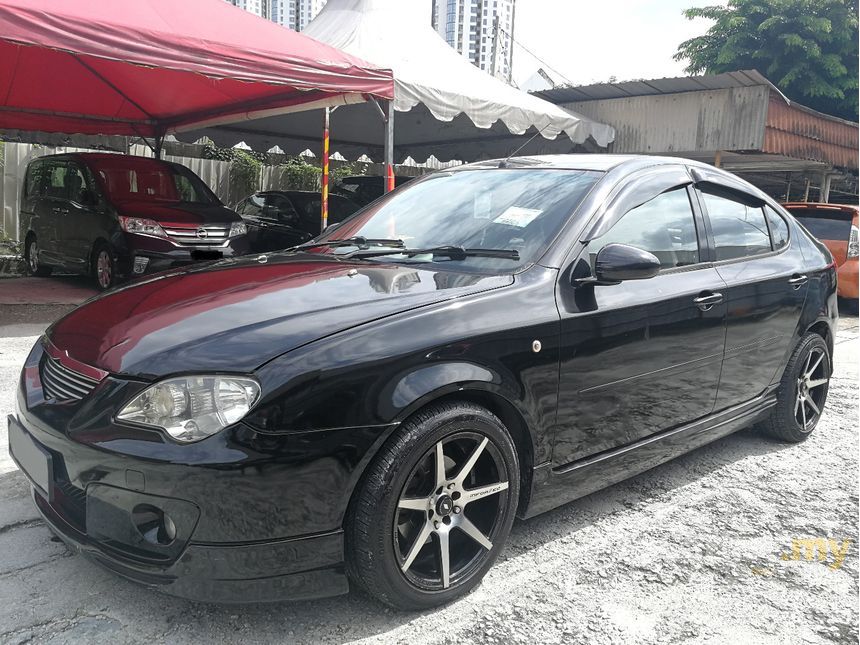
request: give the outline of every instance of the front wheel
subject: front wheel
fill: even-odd
[[[103,242],[96,245],[93,251],[92,258],[92,273],[95,278],[96,285],[99,290],[107,290],[116,284],[116,260],[109,245]]]
[[[401,427],[370,466],[351,505],[346,524],[347,566],[351,580],[372,596],[399,609],[416,610],[441,605],[468,592],[480,582],[501,551],[514,519],[519,493],[519,466],[512,440],[500,420],[484,408],[464,403],[445,403],[417,414]]]
[[[829,347],[820,334],[808,333],[801,339],[787,364],[777,392],[777,404],[769,418],[762,423],[762,429],[771,436],[784,441],[796,443],[805,440],[816,427],[821,417],[827,397],[831,367]]]

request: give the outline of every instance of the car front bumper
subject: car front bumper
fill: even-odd
[[[250,251],[248,236],[242,235],[232,238],[225,243],[217,245],[201,245],[193,246],[181,245],[167,239],[133,234],[125,234],[125,244],[118,256],[118,273],[131,277],[149,274],[207,260],[216,260],[244,255]]]
[[[37,428],[27,427],[14,416],[8,416],[10,445],[15,437],[16,446],[9,446],[13,458],[30,480],[34,503],[51,530],[70,547],[125,578],[169,594],[198,601],[244,603],[319,598],[345,593],[349,590],[343,563],[343,534],[341,530],[281,539],[224,543],[194,540],[201,510],[196,504],[187,500],[150,494],[139,490],[146,473],[126,468],[137,464],[122,463],[129,488],[94,481],[81,490],[67,479],[67,460],[97,460],[102,471],[118,466],[97,451],[71,441],[62,450],[56,440],[49,441],[50,448],[39,440],[48,438]],[[170,517],[175,529],[172,539],[162,544],[148,542],[139,526],[140,513],[148,509],[158,509]],[[32,464],[23,463],[22,441],[31,441],[49,457],[50,479],[47,486]]]

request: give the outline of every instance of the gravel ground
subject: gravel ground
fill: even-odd
[[[438,611],[413,614],[395,613],[357,595],[316,602],[251,606],[209,606],[168,598],[115,577],[54,541],[29,501],[27,484],[7,455],[5,421],[0,436],[0,643],[221,643],[225,642],[336,643],[359,641],[379,643],[678,643],[789,643],[858,642],[858,322],[856,317],[841,320],[827,411],[814,435],[802,445],[788,446],[762,439],[751,431],[740,432],[623,483],[526,522],[518,522],[500,560],[475,593]],[[9,412],[20,365],[38,333],[62,308],[37,308],[0,312],[0,414]],[[833,539],[824,561],[807,561],[801,543],[798,560],[791,559],[793,539]]]

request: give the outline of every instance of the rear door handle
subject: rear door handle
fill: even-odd
[[[708,311],[715,305],[723,302],[723,294],[719,293],[707,293],[709,294],[702,295],[693,299],[693,302],[703,311]]]
[[[800,289],[803,285],[807,283],[808,279],[807,275],[795,275],[787,281],[795,290]]]

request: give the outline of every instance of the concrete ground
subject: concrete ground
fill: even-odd
[[[444,608],[421,613],[396,613],[356,594],[323,601],[251,606],[209,606],[175,599],[140,588],[69,552],[51,536],[31,505],[26,481],[7,456],[5,422],[0,432],[0,643],[231,643],[518,643],[797,643],[858,642],[858,321],[855,316],[841,319],[827,410],[814,434],[802,445],[781,445],[750,431],[742,431],[611,488],[515,526],[503,555],[476,592]],[[0,306],[0,419],[12,409],[13,393],[23,359],[42,329],[68,305]],[[827,538],[823,561],[805,559],[805,539]]]

